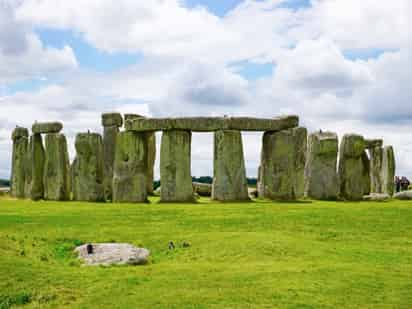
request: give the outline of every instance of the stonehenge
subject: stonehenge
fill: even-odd
[[[106,113],[101,116],[103,134],[86,132],[77,134],[75,140],[75,158],[70,166],[67,142],[62,130],[64,125],[59,122],[36,122],[32,125],[31,136],[26,128],[17,127],[13,130],[11,138],[13,142],[11,180],[11,193],[12,197],[60,201],[69,200],[93,202],[138,203],[148,202],[148,195],[153,194],[154,168],[156,153],[156,132],[161,130],[160,163],[160,202],[195,202],[198,195],[209,196],[214,200],[226,202],[251,200],[247,181],[242,139],[242,131],[262,131],[263,135],[257,185],[258,198],[290,201],[306,198],[320,200],[367,200],[379,195],[392,196],[394,191],[395,159],[392,145],[383,147],[383,139],[368,139],[356,134],[344,134],[339,146],[337,133],[319,131],[308,134],[307,129],[299,126],[299,118],[294,115],[270,118],[232,117],[205,117],[149,118],[135,114]],[[191,165],[191,150],[192,132],[210,132],[214,133],[213,181],[211,185],[192,184]]]
[[[334,200],[338,198],[338,185],[337,165],[338,143],[338,137],[335,133],[329,132],[317,132],[309,135],[308,140],[308,145],[305,169],[305,196],[310,198],[322,200]]]

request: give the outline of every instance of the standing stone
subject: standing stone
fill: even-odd
[[[382,167],[383,153],[383,149],[381,146],[377,146],[369,149],[370,159],[370,174],[371,192],[374,193],[382,193],[383,191],[382,176]]]
[[[190,202],[194,201],[191,172],[191,132],[182,130],[170,130],[162,132],[160,163],[161,187],[161,202]]]
[[[104,191],[105,199],[112,200],[112,195],[113,171],[114,163],[115,151],[117,136],[119,132],[119,128],[123,125],[123,120],[121,114],[117,113],[107,113],[102,115],[102,124],[104,128],[103,139],[103,151],[104,173]]]
[[[315,199],[324,200],[335,200],[338,196],[338,184],[337,165],[338,143],[338,138],[336,134],[331,132],[318,132],[310,135],[308,139],[307,159],[305,169],[305,196]]]
[[[365,191],[364,182],[364,164],[362,159],[365,149],[365,144],[363,136],[352,134],[345,134],[342,139],[339,152],[339,173],[340,193],[340,197],[347,200],[362,200]]]
[[[147,202],[147,146],[146,135],[142,133],[138,133],[129,131],[119,133],[117,138],[115,158],[113,184],[113,202]]]
[[[387,146],[383,148],[382,167],[382,181],[383,193],[385,193],[391,196],[393,196],[394,192],[394,183],[395,171],[396,167],[395,160],[394,151],[392,146]]]
[[[147,183],[147,190],[149,195],[153,195],[154,193],[153,183],[154,181],[154,169],[156,154],[156,136],[154,131],[143,132],[146,134],[147,140],[148,154],[147,158],[148,160]],[[139,119],[145,119],[145,117],[137,114],[126,114],[124,115],[125,121],[125,123],[129,123],[129,121],[133,121]]]
[[[43,181],[45,158],[45,152],[42,138],[41,134],[33,134],[32,137],[31,149],[32,169],[31,194],[31,199],[36,201],[42,199],[44,196],[44,186]]]
[[[370,160],[366,151],[367,150],[363,151],[363,152],[361,157],[363,166],[363,186],[364,190],[363,191],[363,195],[370,195],[371,191],[371,175],[370,164]]]
[[[51,133],[46,135],[45,140],[45,150],[46,148],[45,157],[44,184],[44,199],[46,200],[61,201],[70,200],[70,166],[66,139],[65,135],[58,133]]]
[[[24,198],[25,196],[26,161],[28,148],[28,131],[26,128],[16,127],[12,134],[13,147],[12,154],[12,162],[11,185],[11,196],[18,198]]]
[[[242,141],[241,132],[236,130],[219,130],[214,133],[214,176],[212,190],[212,199],[222,201],[245,201],[249,200],[247,181],[245,167]]]
[[[104,193],[103,150],[103,143],[101,135],[96,133],[78,133],[75,142],[76,155],[71,168],[72,179],[73,199],[77,201],[96,202],[105,201]]]
[[[28,144],[26,156],[25,161],[25,198],[31,199],[32,181],[32,154],[33,140],[33,136],[30,136]]]
[[[304,176],[307,141],[307,129],[300,127],[276,132],[265,132],[263,136],[261,159],[260,182],[260,189],[259,196],[265,198],[277,200],[295,200],[303,197],[304,191]]]

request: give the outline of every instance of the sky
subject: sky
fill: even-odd
[[[34,121],[63,121],[72,160],[75,155],[73,144],[76,133],[89,131],[102,132],[101,113],[106,112],[136,113],[152,117],[183,116],[242,116],[271,117],[288,114],[299,115],[301,124],[311,132],[321,129],[336,132],[341,136],[346,133],[357,133],[369,138],[384,138],[384,144],[394,146],[397,163],[397,174],[412,177],[412,26],[412,1],[406,0],[189,0],[70,0],[0,0],[0,178],[9,178],[11,162],[11,131],[18,125],[30,128]],[[197,133],[192,138],[192,172],[194,176],[213,175],[213,133]],[[261,145],[261,133],[243,133],[243,143],[248,177],[256,177]],[[157,158],[155,175],[159,174],[159,158]]]

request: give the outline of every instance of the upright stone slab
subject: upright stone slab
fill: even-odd
[[[115,158],[113,184],[113,202],[147,202],[147,142],[145,134],[129,131],[119,133],[117,138]]]
[[[30,136],[28,144],[26,156],[25,161],[25,198],[29,199],[31,198],[32,184],[32,179],[33,175],[32,170],[32,156],[33,140],[33,136]]]
[[[77,201],[98,202],[105,200],[104,189],[104,174],[103,170],[104,166],[103,161],[103,143],[101,135],[96,133],[81,133],[76,135],[75,145],[76,155],[71,167],[72,181],[73,199]]]
[[[304,191],[304,179],[305,161],[307,145],[307,129],[300,127],[276,132],[265,132],[263,138],[261,158],[260,183],[260,189],[259,196],[265,198],[277,200],[294,200],[303,197]]]
[[[307,157],[305,169],[305,196],[311,198],[321,200],[333,200],[337,199],[339,186],[338,183],[337,166],[338,144],[338,138],[336,134],[331,132],[318,132],[309,135],[308,142]]]
[[[182,130],[170,130],[166,131],[163,131],[161,143],[160,165],[161,187],[161,202],[189,202],[194,201],[191,172],[191,132]]]
[[[364,196],[370,195],[371,191],[371,175],[370,164],[370,160],[366,151],[367,150],[363,151],[363,152],[361,157],[363,166],[363,189],[364,187],[363,194]]]
[[[370,162],[370,174],[371,192],[374,193],[382,193],[383,191],[382,176],[382,166],[383,154],[383,150],[382,146],[379,146],[375,147],[369,148]]]
[[[11,196],[18,198],[24,198],[25,196],[26,165],[26,161],[28,148],[28,130],[25,128],[18,127],[13,130],[12,136],[13,145],[12,156],[12,161],[11,184]]]
[[[31,199],[36,201],[42,199],[44,196],[44,187],[43,180],[45,161],[45,150],[43,144],[43,140],[41,134],[36,133],[32,135],[31,155],[32,163],[32,170],[31,193]]]
[[[212,199],[222,201],[245,201],[249,200],[247,181],[245,167],[242,141],[241,132],[236,130],[221,130],[214,133],[214,176],[212,190]]]
[[[383,148],[382,165],[382,181],[383,193],[385,193],[389,195],[389,196],[393,196],[394,192],[394,183],[395,171],[396,167],[395,160],[394,151],[392,146],[387,146]]]
[[[107,113],[102,115],[102,124],[104,128],[103,139],[103,151],[104,173],[104,191],[105,199],[112,200],[113,169],[114,165],[115,150],[116,144],[117,136],[119,132],[119,128],[123,125],[123,121],[122,117],[120,113]]]
[[[145,133],[147,138],[148,156],[147,155],[148,160],[147,183],[147,191],[149,195],[153,195],[154,191],[153,185],[154,179],[154,169],[156,154],[156,136],[154,131],[146,131],[148,132],[143,132]],[[125,120],[125,124],[138,119],[145,119],[145,117],[137,114],[125,114],[124,116]]]
[[[51,133],[46,135],[45,140],[45,147],[46,151],[45,154],[44,185],[44,200],[61,201],[70,200],[70,166],[66,139],[65,135],[58,133]]]
[[[345,134],[342,139],[339,151],[339,169],[340,197],[347,200],[362,200],[365,191],[364,182],[364,164],[362,159],[365,149],[365,142],[363,136],[352,134]]]

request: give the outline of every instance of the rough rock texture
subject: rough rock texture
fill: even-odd
[[[112,126],[121,127],[123,124],[123,119],[121,114],[119,113],[106,113],[102,114],[102,125],[103,127],[110,126],[108,127]]]
[[[25,169],[25,198],[29,199],[31,198],[32,182],[32,154],[33,140],[33,136],[30,136],[27,149],[24,167]]]
[[[31,193],[31,200],[41,200],[44,196],[44,188],[43,179],[45,163],[45,152],[43,144],[43,140],[41,134],[33,134],[32,137],[31,153],[32,165],[32,170]]]
[[[94,243],[94,244],[86,244],[78,247],[74,250],[79,256],[80,259],[87,265],[125,265],[123,264],[132,265],[142,265],[147,264],[150,255],[150,251],[144,248],[139,248],[134,246],[130,244],[122,243]],[[91,245],[92,252],[93,253],[89,254],[87,248]]]
[[[147,197],[147,142],[145,134],[129,131],[119,133],[117,139],[113,181],[113,202],[147,202]]]
[[[370,148],[381,147],[383,146],[383,140],[381,139],[365,139],[365,148],[370,149]]]
[[[214,174],[212,190],[212,199],[222,201],[240,201],[249,200],[248,190],[245,167],[241,132],[236,130],[221,130],[214,133]]]
[[[278,131],[295,127],[299,124],[299,118],[296,116],[283,116],[285,117],[280,117],[264,119],[245,117],[197,117],[175,118],[160,118],[134,119],[128,119],[125,123],[126,130],[139,131],[181,130],[186,130],[202,132],[208,131],[227,130],[260,131]]]
[[[372,193],[369,195],[367,195],[363,197],[363,200],[368,201],[385,201],[391,198],[390,197],[388,194],[382,193]]]
[[[11,181],[11,196],[18,198],[24,198],[25,196],[26,167],[26,163],[28,148],[28,130],[24,128],[18,127],[13,131],[12,136],[13,143],[12,158]]]
[[[308,142],[307,157],[305,169],[305,196],[310,198],[322,200],[333,200],[337,199],[339,186],[338,181],[337,168],[338,138],[336,134],[331,132],[317,132],[309,135]]]
[[[199,195],[200,196],[206,197],[210,197],[212,194],[212,185],[207,183],[192,182],[193,188],[193,192]]]
[[[161,143],[160,165],[161,187],[161,202],[189,202],[194,201],[191,172],[191,131],[175,130],[163,131]]]
[[[293,200],[303,197],[304,191],[304,176],[305,162],[307,143],[307,129],[300,127],[276,132],[265,132],[263,138],[261,158],[259,197],[280,200]]]
[[[104,191],[106,200],[112,200],[112,193],[114,159],[115,155],[115,151],[117,136],[119,133],[119,128],[123,125],[123,120],[121,114],[117,113],[111,113],[107,114],[102,114],[102,123],[104,127],[103,140],[103,147],[104,177]]]
[[[393,148],[392,146],[387,146],[383,148],[382,165],[382,189],[383,193],[386,193],[391,196],[394,194],[394,185],[395,169],[396,167],[395,162],[395,158]]]
[[[103,152],[103,144],[101,134],[93,133],[81,133],[76,135],[75,145],[76,153],[76,157],[72,164],[71,170],[72,178],[72,182],[73,200],[80,201],[99,202],[105,200],[104,193],[104,189]]]
[[[371,192],[376,193],[381,193],[383,192],[382,181],[382,166],[383,152],[383,148],[380,146],[376,146],[378,147],[374,147],[367,149],[369,150],[370,160],[370,174]]]
[[[63,134],[57,133],[46,134],[45,141],[45,167],[43,184],[44,182],[44,199],[46,200],[61,201],[70,200],[70,166],[66,138]]]
[[[33,134],[43,134],[54,133],[58,133],[62,130],[63,126],[64,125],[60,122],[46,122],[40,123],[41,122],[33,124],[32,129]]]
[[[340,193],[340,197],[347,200],[362,200],[365,191],[364,182],[364,164],[362,158],[365,148],[365,143],[362,136],[353,134],[345,134],[342,139],[339,151],[339,173]]]
[[[145,132],[147,138],[148,148],[148,157],[147,155],[148,160],[147,183],[147,190],[149,195],[153,195],[154,193],[153,189],[154,173],[154,168],[156,156],[156,137],[155,132],[147,131],[149,132]],[[126,114],[124,115],[125,121],[125,123],[138,119],[143,120],[141,119],[145,119],[145,117],[141,115],[135,114]]]
[[[371,179],[370,164],[370,160],[366,151],[366,150],[362,153],[361,157],[363,166],[363,189],[364,187],[363,194],[365,195],[369,195],[371,192]]]
[[[412,200],[412,191],[405,191],[401,192],[395,193],[393,197],[396,199],[401,200]]]

